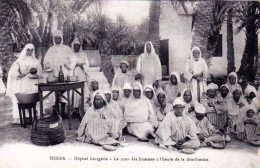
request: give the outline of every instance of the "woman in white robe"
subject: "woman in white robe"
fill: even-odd
[[[73,69],[73,76],[77,76],[78,77],[78,81],[83,81],[85,82],[85,86],[84,88],[86,94],[87,90],[87,73],[89,66],[89,62],[86,53],[82,52],[82,46],[78,39],[75,39],[73,42],[71,47],[73,52],[74,52],[75,56],[76,65],[74,64],[72,64],[76,66]],[[74,93],[74,108],[78,108],[81,101],[80,102],[81,98],[80,94]],[[86,100],[83,101],[86,102]]]
[[[82,120],[78,129],[78,135],[77,140],[87,143],[92,143],[106,147],[106,145],[115,145],[120,144],[120,142],[116,140],[121,135],[122,129],[122,125],[120,120],[120,116],[118,116],[116,112],[112,106],[109,106],[104,95],[101,91],[98,90],[93,93],[92,105],[93,104],[86,112]]]
[[[30,69],[33,68],[37,69],[37,75],[40,76],[42,72],[42,68],[40,63],[35,57],[35,49],[33,45],[34,44],[27,44],[24,48],[20,54],[18,58],[12,65],[10,69],[8,74],[7,87],[6,95],[10,97],[12,99],[13,107],[13,115],[14,123],[18,123],[20,122],[18,106],[17,103],[18,103],[15,94],[18,93],[33,93],[38,92],[38,87],[34,84],[38,84],[38,79],[33,79],[31,78]]]
[[[200,102],[202,95],[203,92],[206,92],[207,84],[208,67],[205,60],[202,57],[201,51],[199,47],[193,47],[192,51],[191,52],[191,57],[188,61],[186,67],[186,72],[184,75],[184,76],[188,82],[189,89],[190,88],[193,92],[193,94],[198,98],[196,99]]]
[[[151,104],[149,100],[145,97],[143,95],[143,91],[142,87],[140,83],[137,83],[133,85],[133,97],[131,101],[127,104],[125,106],[124,116],[125,120],[127,123],[127,129],[129,133],[135,136],[141,141],[147,141],[148,136],[150,135],[154,137],[154,129],[158,127],[158,121]]]
[[[150,85],[154,85],[158,87],[159,83],[159,79],[160,81],[162,78],[162,74],[161,63],[159,57],[155,52],[152,42],[149,41],[145,43],[144,52],[144,53],[139,56],[137,62],[136,70],[136,74],[139,75],[139,80],[141,77],[141,82],[143,86]]]

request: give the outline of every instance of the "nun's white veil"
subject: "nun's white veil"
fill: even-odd
[[[33,49],[32,58],[36,59],[35,56],[35,48],[33,44],[26,44],[26,45],[19,55],[17,60],[13,63],[10,69],[8,74],[7,85],[6,96],[12,97],[13,96],[14,96],[16,86],[17,82],[17,76],[14,74],[17,74],[17,69],[15,65],[16,65],[26,57],[27,48],[28,49]]]

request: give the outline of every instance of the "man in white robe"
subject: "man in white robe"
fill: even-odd
[[[87,80],[89,80],[87,72],[88,72],[89,64],[88,58],[86,53],[82,51],[82,46],[79,40],[76,38],[73,42],[71,47],[73,52],[74,52],[75,56],[74,59],[75,57],[76,64],[72,64],[70,65],[75,65],[75,67],[71,67],[73,72],[72,73],[73,76],[77,76],[79,82],[80,81],[84,81],[85,85],[84,89],[84,93],[87,93],[88,91],[88,87]],[[78,94],[74,92],[74,108],[79,108],[80,106],[81,101],[81,96]],[[80,92],[80,89],[77,90]],[[86,100],[83,101],[86,102]]]
[[[120,64],[120,69],[115,75],[112,83],[112,87],[118,86],[117,87],[123,88],[125,83],[129,83],[131,86],[133,83],[133,77],[134,77],[132,72],[128,71],[129,63],[126,61],[121,61]]]
[[[225,144],[225,137],[223,133],[218,130],[213,126],[205,115],[206,113],[206,108],[201,104],[197,102],[195,104],[195,112],[192,112],[190,115],[191,118],[195,123],[197,127],[198,132],[198,137],[201,143],[202,148],[203,147],[212,145],[212,143],[220,143]]]
[[[158,56],[155,52],[154,48],[151,42],[149,41],[145,43],[144,52],[144,53],[139,56],[137,61],[136,72],[136,77],[140,79],[143,86],[150,85],[154,86],[157,88],[159,84],[159,82],[162,78],[162,71],[161,64],[160,60]]]
[[[200,142],[197,136],[198,132],[198,131],[195,124],[193,120],[192,120],[187,116],[182,114],[185,107],[184,104],[183,100],[180,98],[176,98],[173,104],[173,110],[166,114],[165,118],[163,120],[160,124],[156,132],[156,143],[158,143],[161,148],[166,149],[170,149],[175,147],[178,149],[190,149],[190,150],[199,148],[200,144]]]
[[[194,47],[191,52],[191,57],[188,61],[187,65],[186,66],[186,72],[184,75],[184,76],[186,79],[190,89],[192,90],[194,95],[196,96],[198,101],[200,102],[202,94],[202,93],[206,91],[207,83],[208,67],[205,60],[202,58],[201,51],[199,47]]]
[[[137,83],[133,85],[133,97],[130,101],[130,102],[125,105],[124,117],[126,122],[127,122],[127,129],[129,133],[137,137],[139,141],[149,141],[149,135],[154,138],[154,129],[158,127],[158,121],[151,104],[149,100],[145,97],[143,95],[143,91],[142,87],[140,83]]]
[[[165,90],[164,90],[166,94],[166,98],[168,102],[172,104],[176,98],[177,97],[181,96],[182,91],[186,88],[186,84],[182,83],[180,79],[180,76],[178,72],[172,72],[169,79],[170,83],[165,86]]]
[[[77,62],[75,59],[75,56],[71,48],[63,44],[63,32],[59,30],[58,30],[54,32],[53,33],[53,41],[54,45],[48,49],[48,50],[44,58],[44,63],[43,61],[44,66],[44,70],[52,71],[52,75],[56,77],[58,77],[59,72],[61,66],[65,77],[72,75],[73,71],[74,68]],[[61,110],[63,115],[65,112],[65,108],[66,102],[62,97],[61,100]],[[54,92],[50,97],[50,101],[51,105],[55,105],[55,97]]]

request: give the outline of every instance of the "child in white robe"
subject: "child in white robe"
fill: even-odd
[[[247,105],[249,106],[245,106],[242,110],[242,113],[239,114],[237,128],[237,135],[238,139],[240,139],[246,142],[259,141],[260,139],[260,115],[256,113],[256,109],[254,105]]]

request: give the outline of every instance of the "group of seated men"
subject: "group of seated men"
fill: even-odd
[[[82,142],[92,143],[101,145],[105,148],[112,146],[124,146],[123,135],[130,134],[136,137],[140,141],[148,141],[155,138],[155,142],[163,149],[179,149],[183,151],[188,150],[192,151],[200,147],[212,146],[215,144],[220,144],[224,145],[231,140],[231,133],[235,137],[246,142],[256,142],[260,140],[260,89],[256,90],[254,86],[248,85],[244,91],[238,83],[237,75],[233,72],[229,74],[226,84],[219,86],[213,83],[208,84],[206,91],[199,102],[193,94],[193,91],[180,81],[180,75],[176,72],[171,73],[168,84],[162,90],[162,87],[154,88],[152,85],[142,86],[140,82],[129,79],[130,75],[125,72],[129,65],[123,60],[121,68],[123,75],[117,74],[111,87],[100,89],[98,80],[90,80],[90,91],[87,106],[86,104],[85,113],[78,130],[78,140]]]

